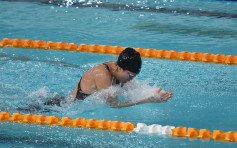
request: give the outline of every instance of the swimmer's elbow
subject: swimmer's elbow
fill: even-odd
[[[118,101],[113,101],[115,102],[106,102],[110,104],[107,104],[112,108],[121,108],[127,106],[123,103]]]
[[[109,107],[113,108],[122,108],[122,106],[114,105]]]
[[[113,105],[115,106],[111,106],[111,108],[119,108],[128,107],[132,105]]]
[[[128,107],[132,106],[137,105],[140,103],[136,103],[129,101],[125,101],[123,102],[117,102],[113,104],[111,104],[112,109],[113,108],[118,108]]]

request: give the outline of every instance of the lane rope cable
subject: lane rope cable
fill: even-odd
[[[118,46],[102,45],[92,44],[94,45],[80,44],[79,47],[76,43],[56,42],[48,41],[48,42],[41,40],[37,40],[37,41],[26,39],[28,40],[18,39],[14,39],[4,38],[0,43],[0,48],[9,47],[17,48],[36,49],[43,49],[48,50],[52,49],[57,50],[65,50],[69,51],[88,52],[96,53],[113,54],[118,55],[126,48],[124,47]],[[214,54],[210,53],[193,52],[193,53],[185,51],[179,52],[177,52],[173,50],[168,51],[166,50],[146,49],[142,48],[133,48],[140,53],[141,57],[153,58],[166,59],[175,60],[190,61],[205,62],[210,63],[229,64],[233,64],[237,65],[237,56],[235,55]]]
[[[173,137],[184,137],[193,139],[198,138],[204,140],[211,139],[219,141],[233,142],[237,142],[237,132],[231,131],[225,133],[220,130],[214,130],[212,134],[208,129],[200,129],[199,131],[195,128],[191,128],[181,127],[168,126],[164,126],[157,124],[153,124],[148,126],[144,123],[137,123],[137,127],[131,122],[114,121],[106,120],[89,119],[81,118],[72,119],[69,117],[62,117],[62,119],[56,116],[39,115],[33,114],[27,114],[23,115],[19,113],[13,113],[11,117],[10,112],[0,112],[0,121],[4,122],[8,121],[9,122],[14,122],[32,124],[49,125],[54,126],[58,125],[62,127],[86,128],[102,130],[106,130],[122,132],[136,132],[140,134],[158,134],[169,135]]]

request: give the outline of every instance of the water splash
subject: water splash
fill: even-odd
[[[65,0],[65,4],[67,7],[72,6],[75,1],[76,0],[72,1],[74,0]]]
[[[157,89],[156,84],[157,86],[156,82],[153,86],[152,84],[151,86],[144,82],[140,82],[135,79],[133,79],[133,80],[125,84],[119,91],[119,96],[124,98],[129,99],[132,101],[139,101],[146,98],[154,97],[158,97],[158,94],[156,93]]]
[[[5,95],[5,100],[2,96],[0,100],[1,100],[4,108],[0,108],[2,110],[10,110],[14,111],[19,110],[25,112],[53,112],[58,113],[62,115],[73,116],[78,116],[82,113],[89,112],[97,110],[105,109],[111,106],[105,101],[109,96],[117,96],[120,101],[124,101],[128,100],[131,102],[137,102],[143,99],[151,97],[157,97],[156,91],[157,89],[155,85],[151,86],[143,82],[140,82],[135,79],[125,84],[122,88],[120,85],[112,86],[107,89],[95,93],[91,95],[84,100],[83,101],[79,100],[73,101],[74,97],[70,95],[70,91],[67,95],[61,95],[57,92],[51,93],[49,87],[43,87],[35,91],[31,92],[27,92],[16,87],[9,86],[6,84],[1,84],[2,88],[3,86],[7,89],[1,89],[1,93]],[[59,106],[57,105],[50,105],[44,104],[49,101],[57,98],[62,99]],[[11,89],[8,88],[15,88]]]
[[[67,107],[64,109],[62,114],[69,116],[79,116],[83,113],[93,112],[97,110],[103,110],[110,107],[110,104],[106,102],[106,99],[110,96],[117,96],[120,101],[124,101],[128,100],[132,102],[137,102],[145,98],[153,97],[157,97],[158,94],[156,92],[157,88],[155,83],[152,87],[144,82],[140,82],[135,79],[127,83],[122,87],[118,85],[109,87],[109,88],[93,94],[88,97],[83,101],[77,101],[74,103],[69,107],[65,104],[64,106]]]

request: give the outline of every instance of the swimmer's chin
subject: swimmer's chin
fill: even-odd
[[[130,79],[128,80],[120,81],[120,83],[124,85],[125,84],[132,81],[134,79]]]

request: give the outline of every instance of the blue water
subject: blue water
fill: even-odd
[[[144,94],[151,88],[160,87],[166,90],[173,90],[175,96],[167,103],[150,103],[119,109],[110,108],[100,101],[97,96],[93,96],[82,102],[77,102],[73,104],[63,104],[63,107],[51,107],[43,106],[42,102],[57,94],[69,96],[77,82],[86,70],[97,64],[117,59],[117,56],[100,54],[47,50],[0,48],[0,111],[17,112],[16,107],[26,107],[32,104],[40,105],[41,110],[33,112],[21,111],[22,114],[32,113],[37,114],[55,115],[60,117],[67,116],[72,118],[83,117],[87,119],[93,118],[137,123],[155,124],[191,127],[199,129],[206,128],[210,130],[237,131],[237,65],[228,65],[183,61],[143,58],[142,71],[134,83],[138,85],[129,84],[132,91],[121,93],[138,100],[137,93]],[[172,13],[162,13],[120,10],[105,8],[60,6],[38,3],[0,1],[0,39],[7,38],[16,38],[60,42],[58,41],[92,44],[163,49],[170,50],[232,55],[237,55],[237,18],[192,15]],[[208,140],[210,141],[192,140],[185,138],[174,138],[169,136],[114,132],[85,129],[55,127],[2,122],[0,122],[0,147],[7,147],[141,147],[237,147],[236,143],[231,143]],[[186,10],[201,10],[220,13],[237,14],[237,2],[212,0],[206,1],[200,0],[136,1],[108,1],[114,4],[125,4],[152,8],[159,7],[173,9],[178,8]],[[51,112],[44,112],[47,108]]]

